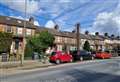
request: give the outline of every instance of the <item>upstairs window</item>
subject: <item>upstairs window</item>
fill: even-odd
[[[6,32],[12,32],[12,27],[10,26],[6,26]]]
[[[31,35],[32,34],[32,30],[30,29],[26,29],[26,35]]]
[[[22,35],[23,33],[23,28],[17,27],[17,33],[18,35]]]

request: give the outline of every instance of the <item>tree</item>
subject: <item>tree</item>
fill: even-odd
[[[84,50],[89,51],[90,51],[90,45],[88,41],[85,41],[83,48]]]
[[[9,52],[10,50],[10,49],[12,42],[12,33],[0,32],[0,52]]]
[[[47,31],[43,31],[41,32],[37,35],[31,38],[29,42],[31,45],[33,49],[34,50],[35,50],[40,53],[41,52],[45,52],[45,50],[49,47],[53,45],[54,39],[55,39],[53,35]]]

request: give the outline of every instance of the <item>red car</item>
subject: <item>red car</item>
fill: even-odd
[[[100,52],[96,53],[96,56],[94,57],[99,58],[105,59],[110,58],[113,56],[109,53],[105,52]]]
[[[63,53],[60,51],[54,51],[53,53],[52,51],[50,58],[50,62],[55,62],[56,64],[60,64],[62,62],[72,62],[73,60],[73,59],[72,55],[71,55],[67,53]]]

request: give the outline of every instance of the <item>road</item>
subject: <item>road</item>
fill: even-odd
[[[6,76],[4,75],[0,77],[1,81],[2,82],[115,82],[113,81],[118,82],[120,82],[120,59],[118,58],[113,58],[115,59],[99,60],[94,60],[89,62],[89,61],[73,63],[68,64],[64,64],[52,67],[45,69],[39,70],[23,73],[17,74]]]

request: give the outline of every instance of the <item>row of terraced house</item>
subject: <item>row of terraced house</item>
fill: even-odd
[[[23,44],[27,41],[23,39],[23,35],[25,35],[26,38],[32,36],[33,36],[43,30],[46,30],[54,35],[55,39],[54,44],[56,45],[57,49],[58,50],[62,50],[65,45],[66,47],[66,49],[69,50],[75,50],[76,48],[77,43],[76,42],[77,38],[76,40],[76,33],[75,31],[71,32],[64,31],[60,31],[58,25],[55,26],[55,28],[47,28],[39,26],[34,25],[34,19],[32,16],[28,21],[20,20],[22,19],[17,19],[12,17],[4,16],[0,16],[0,32],[8,32],[13,33],[14,37],[13,35],[13,41],[11,47],[11,53],[15,50],[17,50],[20,54],[23,50],[24,51],[25,44]],[[89,41],[90,45],[93,50],[98,50],[103,49],[101,50],[107,49],[111,49],[116,48],[120,46],[120,38],[118,35],[117,37],[113,35],[112,36],[108,36],[108,35],[106,32],[105,35],[101,35],[97,32],[93,35],[86,31],[83,35],[81,32],[79,37],[80,39],[80,49],[82,49],[85,42],[85,41]],[[25,29],[24,27],[25,24]]]

